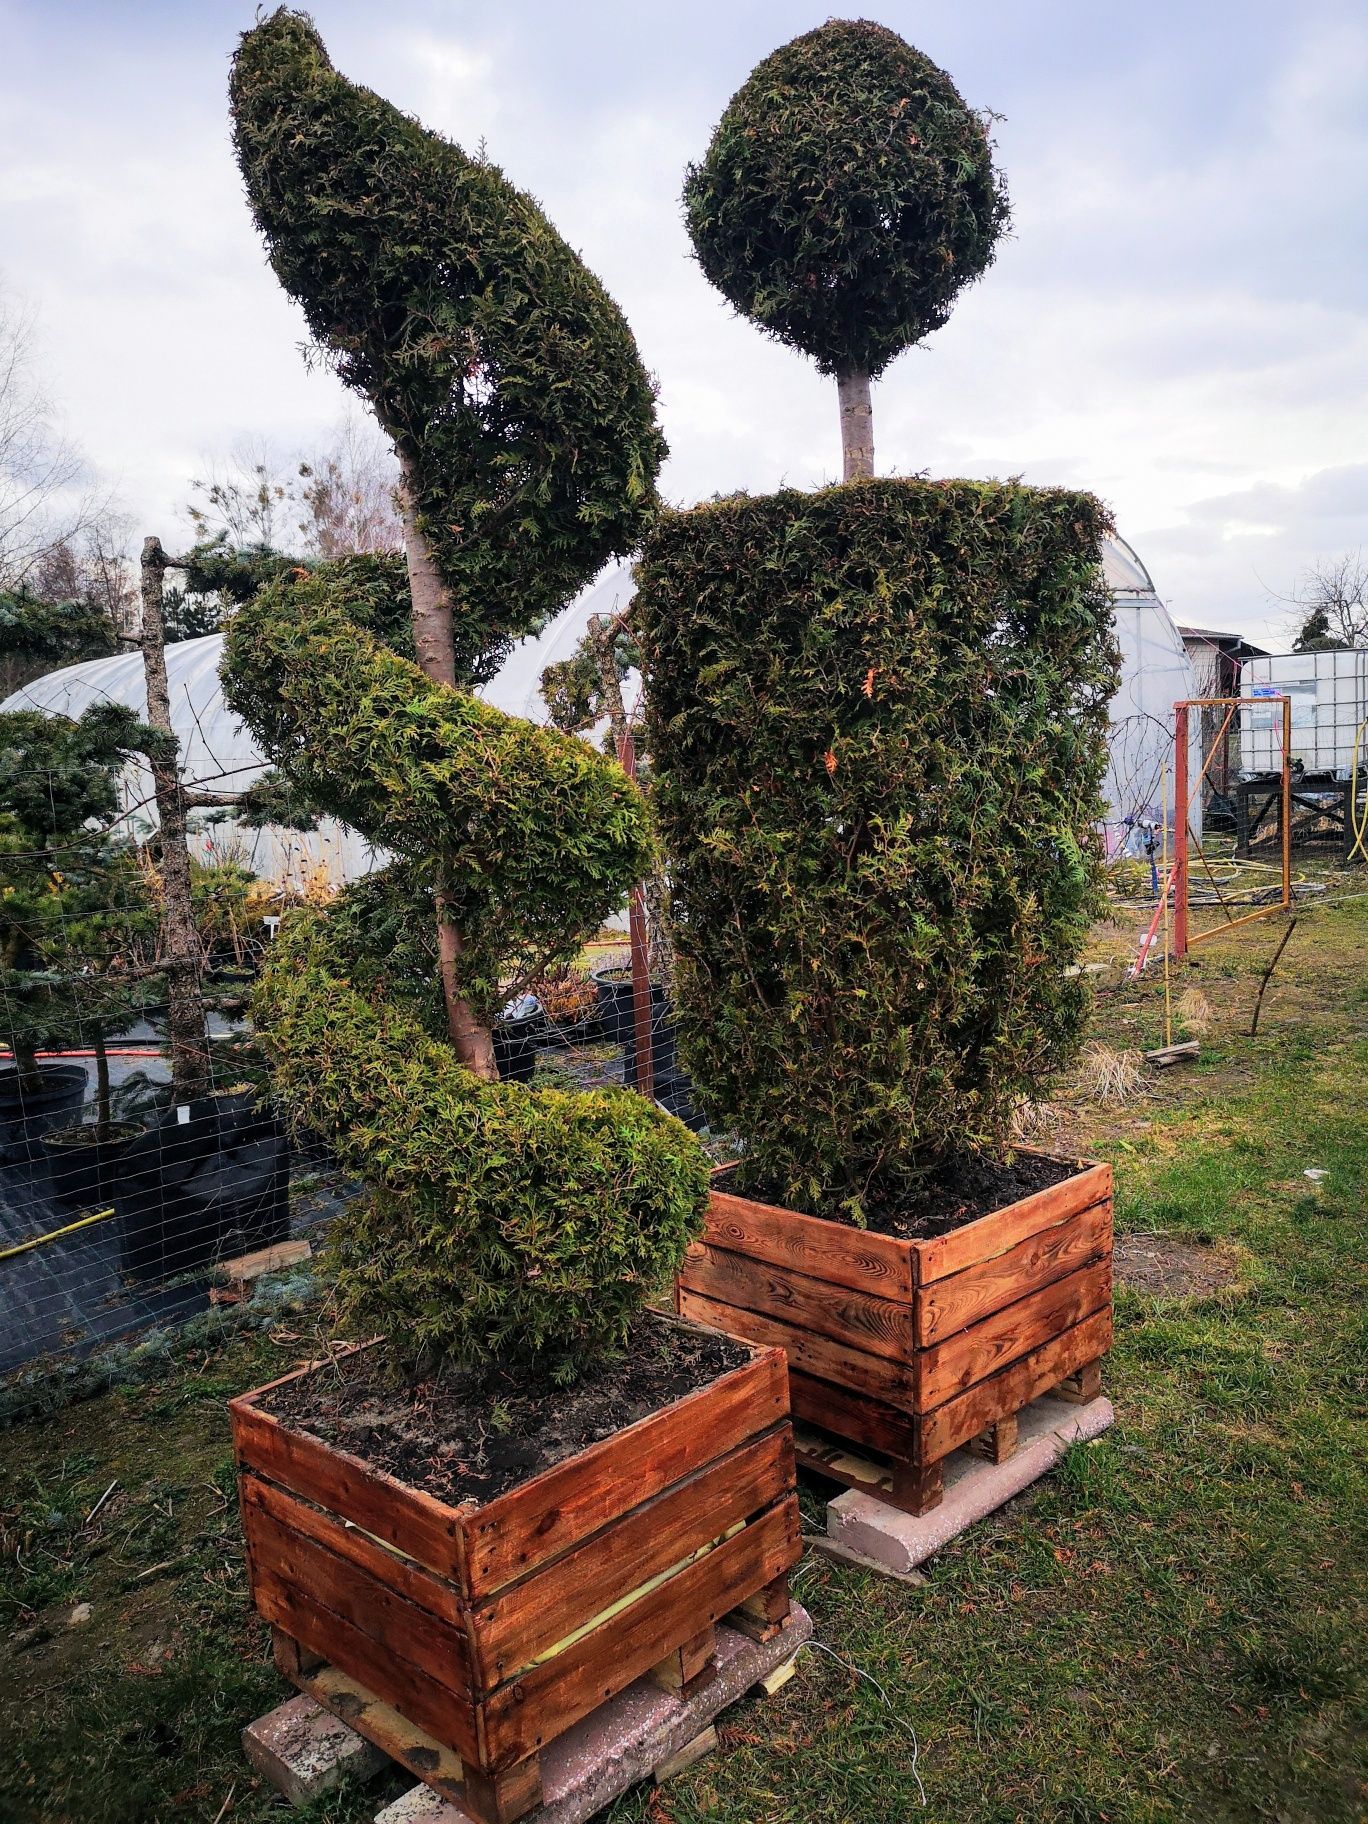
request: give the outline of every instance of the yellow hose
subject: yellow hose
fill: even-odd
[[[116,1211],[111,1207],[80,1218],[62,1227],[31,1238],[19,1244],[0,1251],[0,1260],[4,1260],[18,1255],[77,1230],[112,1217]]]
[[[1368,717],[1358,725],[1355,735],[1351,768],[1349,800],[1348,805],[1349,828],[1355,839],[1347,853],[1346,860],[1353,860],[1356,854],[1361,854],[1368,861],[1368,846],[1364,843],[1368,833],[1368,796],[1364,797],[1362,818],[1357,814],[1358,779],[1359,757],[1365,732],[1368,727]]]

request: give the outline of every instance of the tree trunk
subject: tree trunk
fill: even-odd
[[[103,1027],[97,1024],[93,1038],[96,1067],[96,1106],[97,1110],[96,1141],[103,1143],[110,1138],[112,1113],[111,1100],[112,1096],[107,1043]]]
[[[874,473],[874,460],[870,379],[867,372],[851,369],[838,374],[837,381],[843,456],[843,481],[872,478]]]
[[[451,597],[434,563],[428,543],[418,527],[410,489],[408,460],[400,455],[404,483],[399,492],[411,598],[411,612],[418,663],[430,680],[451,686],[456,685]],[[436,895],[439,963],[450,1039],[460,1062],[478,1076],[490,1081],[499,1078],[491,1032],[459,990],[459,962],[464,947],[459,929],[449,915],[445,899],[440,892]]]
[[[168,1034],[174,1096],[179,1103],[205,1093],[211,1084],[211,1071],[200,977],[200,947],[194,923],[184,794],[174,750],[168,758],[149,758],[159,819],[163,905],[163,942],[168,988]],[[147,723],[174,738],[165,660],[164,576],[170,562],[157,537],[145,538],[141,557],[142,647],[147,697]]]
[[[400,491],[404,544],[410,583],[412,620],[418,663],[429,678],[453,687],[455,683],[455,659],[450,595],[434,563],[427,541],[418,526],[411,488],[409,460],[401,455],[399,460],[404,480]]]
[[[674,959],[666,916],[667,886],[663,868],[657,858],[638,889],[644,898],[648,931],[651,972],[672,999],[674,984]],[[614,622],[606,617],[596,616],[590,618],[588,631],[595,655],[603,698],[620,761],[630,732],[619,680],[614,649]]]

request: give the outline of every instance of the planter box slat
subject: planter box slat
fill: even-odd
[[[632,1682],[703,1625],[718,1622],[750,1594],[785,1573],[802,1553],[797,1495],[790,1493],[743,1529],[656,1589],[650,1602],[635,1603],[565,1651],[535,1667],[491,1695],[485,1705],[488,1762],[496,1771],[519,1761]]]
[[[926,1348],[1106,1254],[1111,1244],[1111,1206],[1103,1202],[1073,1218],[1064,1218],[1005,1252],[918,1288],[916,1297],[917,1341]]]
[[[261,1614],[277,1629],[277,1663],[287,1676],[350,1722],[350,1694],[362,1687],[375,1729],[396,1739],[418,1732],[444,1752],[433,1758],[416,1737],[405,1764],[452,1798],[451,1755],[464,1763],[458,1803],[483,1824],[515,1817],[534,1803],[541,1784],[531,1756],[650,1669],[687,1650],[699,1655],[717,1620],[761,1599],[769,1629],[788,1616],[786,1574],[801,1552],[785,1356],[779,1350],[751,1348],[747,1358],[704,1386],[480,1505],[449,1505],[411,1488],[257,1408],[260,1392],[230,1402],[252,1593]]]
[[[917,1513],[939,1500],[941,1458],[1102,1356],[1111,1340],[1112,1173],[1108,1165],[1065,1158],[1069,1177],[939,1237],[897,1240],[713,1189],[703,1237],[689,1250],[678,1277],[676,1300],[679,1312],[757,1343],[781,1346],[790,1360],[793,1416],[865,1451],[877,1451],[892,1461],[891,1499]],[[840,1450],[828,1454],[843,1480]]]
[[[1079,1365],[1097,1360],[1110,1349],[1114,1330],[1110,1305],[1054,1337],[1008,1367],[923,1416],[919,1425],[920,1461],[935,1462],[980,1433],[1000,1417],[1014,1412],[1054,1387]]]
[[[988,1379],[999,1370],[1111,1302],[1111,1268],[1109,1258],[1064,1277],[989,1315],[977,1324],[920,1353],[918,1399],[921,1410],[931,1410],[971,1386]]]
[[[303,1433],[287,1429],[270,1415],[243,1401],[232,1402],[239,1462],[248,1462],[271,1480],[329,1512],[340,1513],[429,1570],[460,1583],[461,1538],[457,1512],[430,1497],[368,1467],[361,1460]]]
[[[917,1253],[917,1282],[924,1285],[1003,1253],[1025,1239],[1084,1208],[1112,1198],[1112,1166],[1105,1164],[1065,1161],[1086,1167],[1075,1175],[989,1215],[981,1217],[944,1236],[911,1244]]]
[[[466,1525],[470,1595],[477,1601],[545,1563],[718,1456],[788,1416],[788,1388],[783,1358],[764,1355],[671,1406],[554,1466],[470,1513]]]
[[[254,1567],[252,1578],[253,1597],[262,1616],[304,1646],[391,1703],[417,1725],[454,1748],[464,1759],[477,1760],[480,1748],[472,1707],[398,1655],[393,1645],[382,1646],[297,1585],[285,1583],[272,1572]]]
[[[343,1527],[329,1516],[255,1475],[244,1474],[238,1483],[245,1528],[250,1541],[253,1529],[249,1515],[257,1509],[271,1517],[281,1529],[307,1537],[340,1557],[349,1560],[373,1576],[386,1580],[412,1604],[456,1626],[462,1626],[462,1613],[459,1597],[449,1583],[423,1570],[354,1525]]]
[[[860,1351],[808,1330],[792,1319],[779,1319],[730,1304],[692,1290],[681,1277],[678,1309],[681,1314],[752,1342],[784,1349],[793,1365],[808,1374],[869,1393],[896,1406],[905,1406],[911,1398],[913,1367]],[[684,1276],[690,1271],[686,1260]]]
[[[871,1397],[790,1368],[790,1382],[793,1405],[811,1423],[833,1433],[842,1439],[899,1459],[913,1460],[917,1444],[919,1422],[916,1416]]]
[[[657,1495],[611,1527],[483,1602],[473,1613],[473,1634],[478,1656],[477,1673],[482,1686],[493,1687],[547,1653],[590,1617],[625,1599],[776,1500],[794,1485],[792,1436],[788,1424],[781,1424]]]
[[[871,1232],[790,1211],[783,1233],[777,1233],[769,1219],[772,1207],[719,1190],[713,1190],[706,1238],[722,1248],[804,1273],[822,1281],[898,1301],[911,1294],[910,1266],[905,1244]]]
[[[805,1328],[862,1351],[904,1362],[913,1343],[912,1312],[906,1300],[900,1303],[843,1286],[834,1286],[796,1271],[785,1270],[705,1242],[697,1242],[689,1248],[689,1284],[699,1293],[785,1321],[792,1319]]]
[[[463,1630],[413,1602],[373,1572],[328,1550],[304,1534],[292,1532],[260,1507],[247,1504],[243,1514],[245,1534],[254,1574],[271,1574],[282,1586],[303,1589],[324,1607],[382,1646],[398,1642],[405,1660],[459,1699],[469,1700],[471,1689],[468,1649]]]

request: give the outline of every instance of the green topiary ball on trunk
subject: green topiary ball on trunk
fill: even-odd
[[[968,107],[945,72],[892,31],[873,22],[833,20],[778,49],[761,63],[729,103],[702,163],[689,169],[684,194],[686,221],[704,274],[737,308],[769,333],[809,354],[825,374],[854,370],[875,377],[902,351],[945,323],[958,290],[984,273],[1010,214],[983,117]]]

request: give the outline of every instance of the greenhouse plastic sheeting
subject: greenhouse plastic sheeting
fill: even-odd
[[[1122,540],[1109,541],[1104,567],[1117,604],[1116,630],[1122,653],[1122,682],[1112,706],[1111,762],[1106,783],[1108,851],[1114,854],[1126,845],[1131,825],[1148,816],[1158,823],[1164,760],[1171,757],[1173,702],[1192,693],[1192,672],[1180,638],[1138,557]],[[180,742],[187,785],[213,791],[239,792],[264,770],[263,758],[246,729],[226,706],[218,676],[224,637],[213,635],[171,644],[166,651],[172,718]],[[192,837],[192,848],[203,859],[233,855],[264,877],[302,887],[316,869],[334,883],[362,876],[384,858],[356,833],[329,819],[312,833],[253,828],[227,819],[201,827]],[[541,722],[547,718],[539,682],[545,666],[572,655],[594,615],[612,616],[625,607],[631,596],[630,569],[614,565],[537,636],[521,641],[480,695],[497,708]],[[33,709],[77,716],[94,701],[113,701],[146,713],[142,657],[136,652],[67,667],[20,688],[0,709]],[[141,837],[155,826],[150,774],[134,763],[123,780],[129,828]],[[630,711],[640,690],[634,673],[623,690]]]

